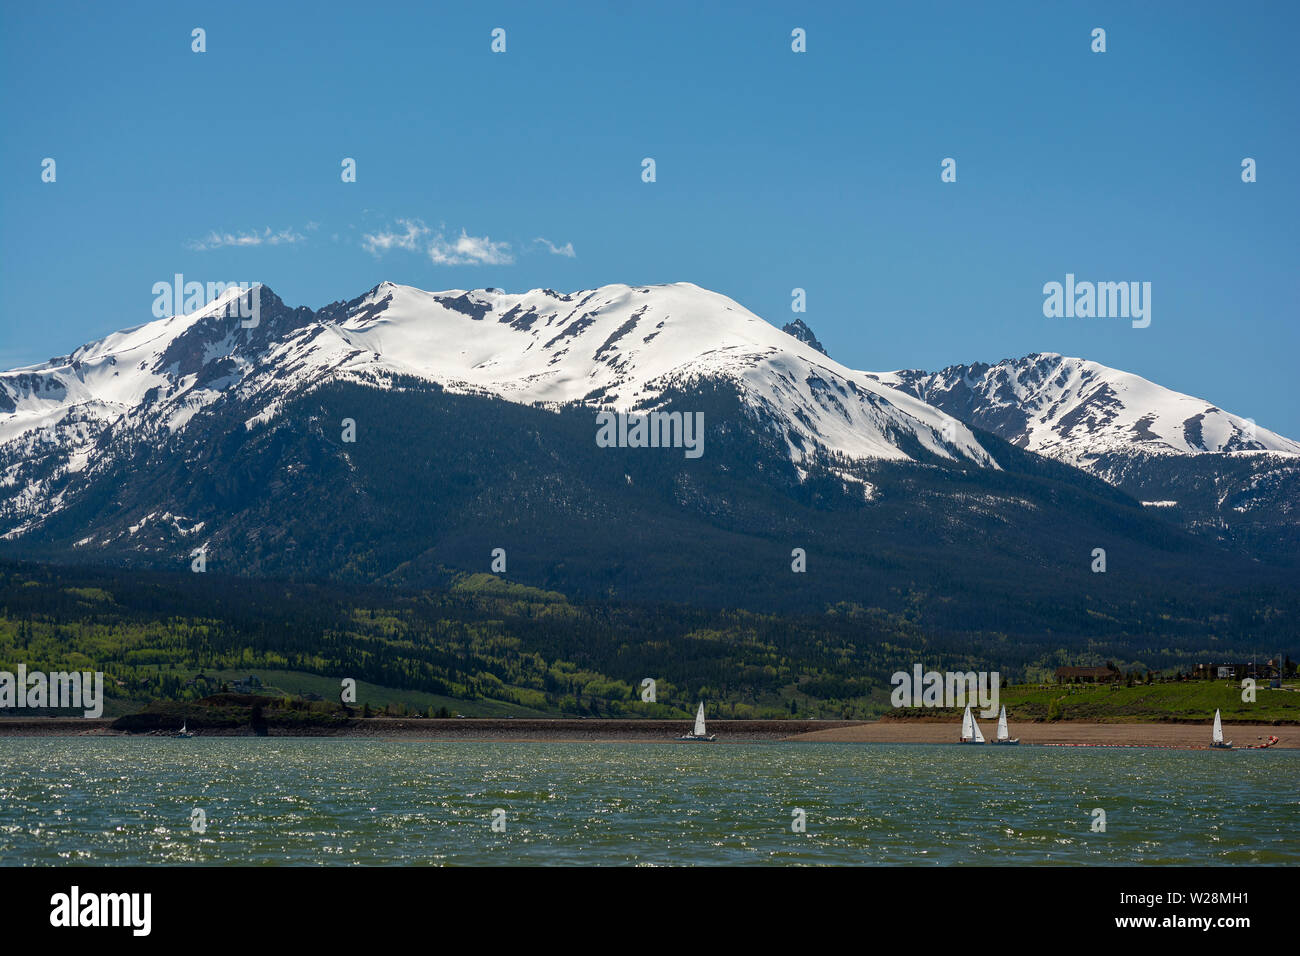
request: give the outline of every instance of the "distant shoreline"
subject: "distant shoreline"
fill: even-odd
[[[328,726],[267,726],[267,737],[332,737],[444,741],[547,742],[670,742],[691,728],[687,720],[575,718],[494,718],[434,719],[373,717],[352,719]],[[960,725],[951,721],[891,720],[863,721],[789,719],[785,720],[710,720],[709,731],[716,734],[719,742],[777,741],[811,743],[862,743],[929,744],[956,743]],[[1025,745],[1170,747],[1193,749],[1209,745],[1210,723],[1105,723],[1060,721],[1011,723],[1009,732]],[[0,737],[70,736],[113,737],[169,737],[171,732],[129,733],[113,729],[113,719],[49,718],[0,718]],[[1280,738],[1275,749],[1300,749],[1300,727],[1293,725],[1225,724],[1224,735],[1240,747],[1262,744],[1271,734]],[[199,724],[191,727],[197,737],[234,737],[255,736],[250,726],[206,728]]]
[[[1110,723],[1059,721],[1012,723],[1008,727],[1011,738],[1019,738],[1023,745],[1068,746],[1148,747],[1195,749],[1208,747],[1211,735],[1211,722],[1193,723],[1154,722]],[[790,739],[802,742],[920,743],[925,744],[956,743],[961,724],[950,722],[884,720],[842,728],[831,728],[801,734]],[[1280,738],[1274,749],[1300,749],[1300,727],[1293,725],[1223,724],[1224,736],[1239,748],[1263,744],[1270,735]]]
[[[416,718],[371,717],[344,719],[328,723],[291,723],[268,720],[265,736],[394,738],[444,740],[487,740],[664,741],[691,732],[690,719],[541,718]],[[123,736],[127,737],[172,736],[172,729],[132,732],[116,729],[112,718],[45,717],[0,719],[0,736]],[[784,740],[796,735],[828,730],[843,730],[864,723],[860,721],[794,719],[768,720],[717,720],[710,720],[707,728],[721,740]],[[235,737],[255,735],[250,724],[207,726],[191,717],[187,724],[196,736]]]

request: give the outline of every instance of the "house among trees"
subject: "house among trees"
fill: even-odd
[[[1121,681],[1122,673],[1111,662],[1107,662],[1105,666],[1066,666],[1058,667],[1055,673],[1057,683],[1103,683]]]
[[[1275,659],[1260,660],[1255,659],[1247,661],[1226,662],[1218,664],[1197,664],[1192,675],[1199,679],[1232,679],[1243,678],[1266,679],[1277,679],[1283,676],[1283,666]]]

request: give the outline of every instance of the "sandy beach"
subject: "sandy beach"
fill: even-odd
[[[1211,731],[1210,724],[1144,723],[1090,723],[1061,721],[1052,723],[1008,723],[1010,737],[1019,737],[1023,745],[1070,745],[1151,746],[1192,748],[1208,746]],[[956,743],[960,724],[922,721],[877,721],[803,733],[786,739],[804,742],[936,743]],[[1300,727],[1231,724],[1224,724],[1224,737],[1239,747],[1262,744],[1271,735],[1279,737],[1278,749],[1300,749]]]

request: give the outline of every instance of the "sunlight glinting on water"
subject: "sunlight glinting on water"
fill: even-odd
[[[678,745],[219,738],[185,740],[27,738],[0,740],[0,864],[351,864],[384,865],[541,863],[680,864],[807,863],[957,864],[1255,864],[1299,862],[1300,752],[1217,753],[1130,749],[783,744]],[[1105,809],[1106,831],[1093,832],[1093,808]],[[791,829],[796,808],[806,813],[806,833]],[[496,810],[504,810],[504,833],[491,827]],[[205,816],[201,833],[191,823],[196,808]]]

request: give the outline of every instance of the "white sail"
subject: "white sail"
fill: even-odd
[[[704,711],[704,704],[701,702],[695,719],[694,730],[693,732],[695,736],[706,737],[706,729]]]
[[[180,732],[181,733],[183,734],[187,732],[187,722],[183,722],[183,725]]]
[[[1005,706],[1003,706],[999,716],[997,730],[997,740],[1002,741],[1009,739],[1009,733],[1006,715]]]
[[[1221,721],[1220,710],[1217,708],[1214,718],[1212,742],[1216,744],[1222,744],[1224,739]]]
[[[985,739],[983,736],[977,723],[972,716],[972,722],[973,738],[976,743],[985,743]]]
[[[968,704],[964,710],[961,735],[961,740],[970,740],[974,737],[973,728],[974,722],[970,707]]]

